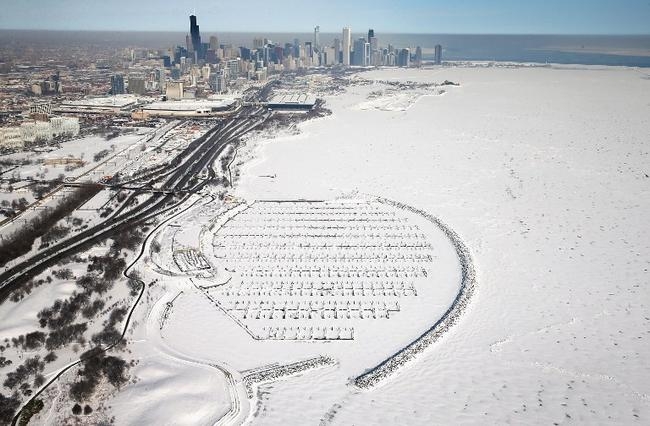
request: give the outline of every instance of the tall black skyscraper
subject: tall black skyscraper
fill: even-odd
[[[370,44],[370,40],[375,37],[374,33],[374,29],[369,29],[368,34],[367,42],[368,41]]]
[[[200,36],[199,27],[197,24],[197,19],[195,15],[190,15],[190,31],[192,46],[193,50],[198,53],[197,54],[199,58],[203,58],[202,51],[201,37]]]

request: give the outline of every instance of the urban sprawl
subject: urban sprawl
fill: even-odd
[[[77,137],[80,133],[80,119],[101,115],[126,116],[135,120],[144,120],[156,117],[207,117],[233,113],[241,104],[246,90],[266,84],[269,76],[289,72],[308,72],[312,69],[325,67],[344,70],[350,67],[391,66],[404,67],[423,65],[423,50],[419,46],[414,49],[380,45],[374,30],[370,29],[365,37],[353,40],[351,28],[346,27],[330,46],[321,42],[320,27],[316,26],[311,41],[302,42],[297,39],[283,45],[264,38],[254,38],[252,48],[220,43],[217,35],[209,36],[209,43],[202,40],[196,15],[190,15],[190,31],[183,46],[155,51],[133,48],[123,50],[118,60],[110,55],[94,52],[74,67],[58,64],[54,72],[48,66],[0,63],[0,71],[8,71],[7,83],[0,94],[0,107],[4,111],[0,119],[0,150],[5,152],[18,150],[61,138]],[[298,110],[313,107],[314,100],[307,96],[290,96],[277,100],[276,106]],[[442,46],[435,45],[433,64],[442,63]]]

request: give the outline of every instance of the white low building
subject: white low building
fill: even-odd
[[[130,94],[122,94],[120,95],[108,96],[80,99],[82,100],[67,101],[63,103],[54,110],[59,112],[74,113],[119,113],[136,105],[139,101],[137,96]]]
[[[20,127],[22,138],[25,143],[32,143],[36,141],[44,141],[51,140],[53,136],[52,126],[51,126],[50,122],[42,122],[38,121],[36,122],[30,122],[22,123]]]
[[[54,117],[47,121],[35,121],[22,123],[20,127],[0,128],[0,148],[5,149],[10,149],[21,148],[26,144],[33,143],[37,141],[49,141],[58,136],[68,136],[73,137],[79,135],[80,129],[79,119],[75,117]]]
[[[54,117],[50,119],[50,122],[54,136],[64,135],[67,136],[76,136],[80,133],[80,128],[79,119],[75,117]]]
[[[143,107],[142,113],[152,117],[205,117],[223,115],[231,112],[235,110],[237,106],[237,102],[233,99],[222,99],[220,100],[186,100],[176,101],[156,102]]]
[[[13,149],[18,149],[24,147],[24,142],[22,136],[21,129],[18,127],[12,127],[8,128],[0,128],[0,150]]]

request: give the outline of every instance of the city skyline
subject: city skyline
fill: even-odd
[[[200,0],[179,4],[170,0],[133,2],[122,0],[90,5],[80,0],[69,0],[63,3],[50,0],[29,0],[5,5],[0,19],[0,29],[25,29],[115,31],[187,31],[187,27],[178,22],[179,14],[187,16],[194,13],[202,17],[204,32],[303,32],[319,24],[323,33],[339,32],[342,27],[348,26],[354,28],[372,27],[382,33],[442,34],[649,34],[650,3],[643,0],[628,0],[613,2],[607,0],[562,2],[558,0],[526,3],[502,0],[486,5],[478,0],[470,0],[451,6],[439,1],[409,0],[398,4],[384,0],[369,1],[363,0],[350,4],[341,0],[334,0],[325,4],[314,4],[307,8],[295,1],[280,0],[272,3],[253,0],[244,4],[218,4],[205,0]],[[253,17],[264,16],[265,20],[253,19],[256,25],[252,29],[250,16],[253,11]]]

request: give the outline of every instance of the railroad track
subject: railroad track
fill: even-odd
[[[245,114],[244,119],[234,120],[224,124],[220,122],[203,136],[195,141],[177,157],[178,161],[172,171],[159,178],[165,178],[147,200],[127,210],[133,200],[139,193],[134,191],[111,216],[102,222],[38,253],[8,268],[0,274],[0,302],[5,300],[12,291],[29,278],[39,273],[62,258],[70,255],[87,246],[138,224],[153,219],[169,206],[182,204],[185,200],[205,187],[216,175],[212,165],[225,148],[249,131],[263,123],[270,117],[268,113],[260,114],[263,110],[251,108],[239,113]],[[204,170],[208,170],[208,178],[192,186],[188,186],[189,182]]]

